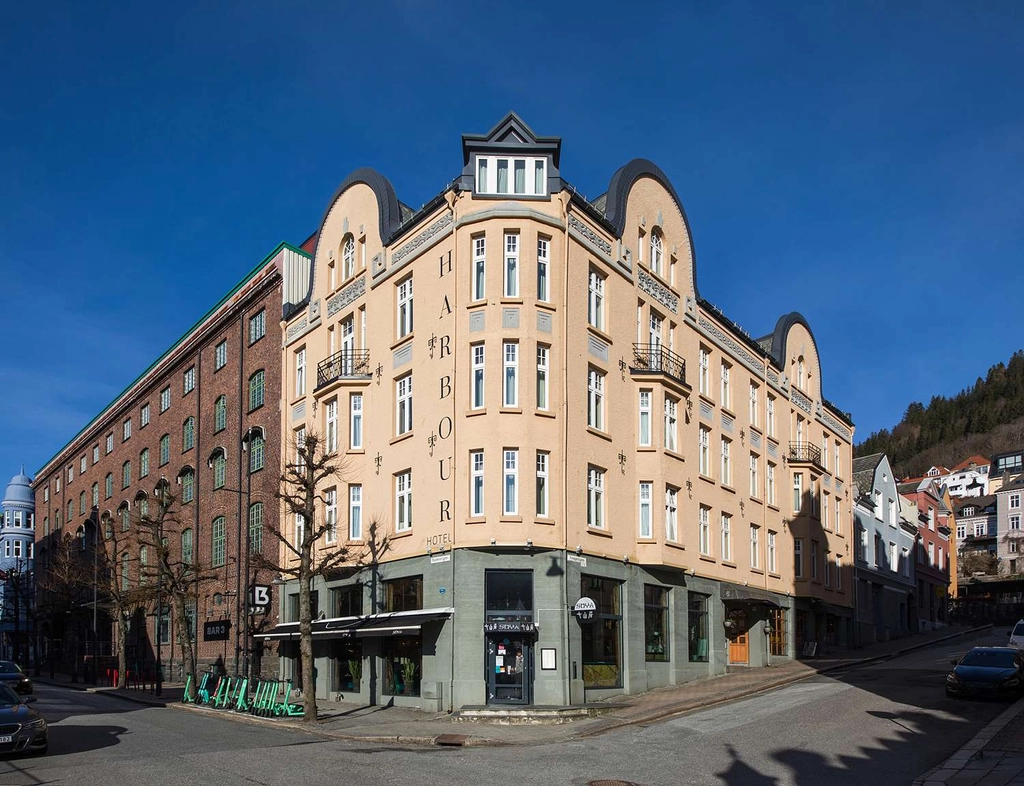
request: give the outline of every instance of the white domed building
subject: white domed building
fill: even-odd
[[[32,479],[25,474],[23,467],[20,473],[13,477],[7,487],[0,503],[0,611],[0,653],[6,658],[20,662],[23,667],[27,667],[30,647],[30,625],[34,588],[33,572],[35,528],[35,504]]]

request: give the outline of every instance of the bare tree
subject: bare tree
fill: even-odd
[[[55,529],[49,540],[49,547],[43,565],[37,565],[36,576],[37,597],[36,602],[36,613],[39,618],[49,617],[51,643],[59,634],[63,640],[68,620],[81,605],[85,588],[91,587],[92,573],[83,562],[80,551],[80,540],[71,533]]]
[[[343,572],[355,572],[367,563],[367,555],[376,562],[388,548],[387,537],[378,535],[376,522],[371,523],[373,548],[356,553],[337,540],[337,517],[329,518],[325,511],[326,501],[321,490],[330,480],[343,480],[346,468],[336,451],[327,449],[321,437],[315,433],[307,433],[304,439],[291,444],[281,477],[277,497],[282,501],[286,519],[296,522],[294,534],[287,530],[283,521],[269,529],[281,544],[278,563],[263,556],[260,563],[296,580],[299,586],[299,625],[300,659],[304,721],[315,724],[318,716],[315,689],[312,631],[311,585],[316,577],[333,577]]]

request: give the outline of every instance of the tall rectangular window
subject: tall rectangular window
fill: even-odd
[[[767,548],[767,565],[769,573],[777,573],[777,550],[776,541],[777,533],[773,531],[768,531]]]
[[[822,435],[821,450],[821,461],[823,469],[828,470],[830,441],[827,433]]]
[[[412,503],[411,470],[407,470],[395,475],[395,530],[399,532],[408,530],[412,528]]]
[[[749,493],[751,497],[757,497],[760,492],[758,474],[758,466],[759,460],[757,454],[751,453],[749,457]]]
[[[837,440],[834,447],[834,475],[838,477],[842,475],[840,459],[841,459],[841,443]]]
[[[724,437],[721,437],[721,483],[727,486],[732,486],[731,471],[731,441]]]
[[[605,471],[592,465],[588,469],[587,523],[588,527],[604,529],[604,507],[603,503]]]
[[[539,301],[545,302],[549,301],[549,255],[550,241],[546,238],[538,237],[537,264],[537,297]]]
[[[140,414],[140,428],[144,428],[150,423],[151,415],[150,404],[146,403],[141,407]],[[98,460],[98,446],[94,448],[93,457],[93,463],[95,464]]]
[[[505,449],[503,453],[504,478],[503,487],[503,514],[508,515],[518,515],[518,450],[512,449]]]
[[[132,432],[132,421],[130,417],[125,419],[123,423],[123,441],[126,441],[130,439]]]
[[[519,294],[519,233],[505,233],[504,238],[504,296],[508,298],[517,298]]]
[[[169,462],[170,444],[170,438],[169,434],[165,434],[160,438],[159,449],[160,466],[164,466]]]
[[[651,430],[652,414],[651,410],[652,400],[652,391],[648,389],[641,389],[639,392],[639,445],[646,447],[652,445],[652,435]]]
[[[842,590],[842,563],[840,554],[835,554],[836,590]]]
[[[357,450],[363,448],[363,395],[359,393],[350,394],[350,449]]]
[[[149,473],[149,449],[144,449],[140,452],[139,463],[139,474],[140,478],[148,477]],[[95,499],[93,504],[96,504]]]
[[[545,451],[537,451],[536,458],[536,492],[535,496],[536,510],[536,516],[540,518],[546,518],[550,516],[549,503],[549,453]]]
[[[195,389],[195,366],[193,365],[186,369],[183,375],[183,395],[186,395]]]
[[[699,450],[699,471],[701,475],[710,476],[710,430],[702,425],[699,428],[698,446]]]
[[[226,519],[222,516],[214,519],[211,528],[211,567],[217,567],[223,566],[226,562]]]
[[[333,488],[325,490],[324,495],[325,537],[325,543],[334,543],[337,539],[337,490]]]
[[[589,276],[588,319],[589,324],[594,327],[603,330],[605,278],[595,270],[590,270]]]
[[[604,387],[605,375],[599,370],[592,368],[588,372],[588,417],[587,422],[589,426],[598,430],[604,430]]]
[[[503,347],[504,368],[503,385],[503,407],[514,408],[518,406],[518,342],[504,342]]]
[[[639,519],[638,536],[642,539],[649,539],[653,537],[652,522],[652,496],[653,484],[650,482],[641,482],[639,485]]]
[[[538,344],[537,349],[537,409],[543,411],[549,410],[549,347]]]
[[[793,478],[793,508],[794,512],[801,512],[803,507],[803,477],[802,473],[794,473]]]
[[[711,536],[710,529],[710,508],[701,504],[699,508],[698,531],[698,542],[700,554],[708,556],[711,554],[710,547],[710,540]]]
[[[723,360],[721,364],[721,398],[720,405],[725,408],[731,409],[731,366]]]
[[[775,486],[776,482],[775,478],[776,472],[776,466],[770,462],[767,464],[766,475],[766,502],[770,505],[776,505],[776,491]]]
[[[731,539],[731,516],[724,512],[721,516],[721,559],[726,562],[732,562]]]
[[[670,660],[669,635],[669,590],[665,588],[651,585],[644,585],[645,642],[645,662],[666,662]]]
[[[670,395],[666,394],[664,400],[664,427],[665,449],[672,451],[677,451],[677,409],[678,401]]]
[[[750,425],[754,427],[758,427],[759,399],[759,386],[751,381],[749,389],[749,414]]]
[[[262,310],[250,318],[249,323],[249,341],[250,345],[261,339],[265,334],[266,325],[265,318],[265,310]]]
[[[486,272],[486,241],[484,236],[480,236],[473,238],[473,287],[472,298],[474,301],[483,300],[485,296]]]
[[[362,484],[351,484],[349,487],[349,540],[362,540]]]
[[[324,448],[326,452],[330,453],[337,450],[338,425],[337,421],[338,415],[338,407],[337,400],[333,399],[325,404],[325,441]]]
[[[804,574],[803,565],[803,538],[796,538],[794,541],[794,574],[797,579],[803,578]]]
[[[215,347],[215,371],[224,367],[227,363],[227,340],[225,339],[218,343]]]
[[[472,368],[471,409],[482,409],[485,405],[485,344],[473,344],[471,348]]]
[[[306,349],[302,348],[295,353],[295,394],[297,398],[305,395],[306,379]]]
[[[768,393],[766,403],[766,430],[769,437],[775,437],[775,397]]]
[[[405,337],[411,333],[413,329],[413,281],[411,276],[397,285],[397,330],[399,338]]]
[[[407,374],[396,381],[396,431],[399,436],[412,430],[412,413],[413,409],[412,386],[412,374]]]
[[[182,446],[182,451],[184,452],[190,450],[194,447],[195,429],[195,422],[194,418],[190,416],[184,422],[182,428],[183,437]]]
[[[838,494],[836,495],[834,500],[835,506],[835,532],[838,534],[842,534],[843,530],[841,512],[841,500]]]
[[[114,441],[113,434],[108,434],[105,440],[105,453],[110,454],[113,450],[114,445]],[[57,481],[58,485],[57,489],[59,492],[59,477]]]
[[[249,535],[249,546],[252,554],[260,555],[263,551],[263,503],[259,502],[250,504],[249,511],[248,531]]]
[[[470,456],[471,475],[470,506],[470,516],[475,517],[482,517],[484,513],[484,494],[485,472],[484,451],[471,451]]]
[[[757,525],[750,525],[750,562],[751,568],[760,568],[759,529]]]
[[[262,370],[257,370],[249,379],[249,411],[252,411],[263,406],[265,393],[265,372]]]
[[[813,581],[818,579],[818,552],[819,546],[817,540],[812,539],[810,543],[810,577]]]
[[[214,409],[214,432],[220,432],[226,428],[227,408],[227,400],[226,396],[222,395],[216,399]]]
[[[699,392],[704,395],[710,396],[710,377],[709,373],[710,351],[702,345],[699,349],[698,362],[698,374]]]
[[[666,490],[665,514],[666,540],[672,542],[678,541],[678,489],[667,485]]]

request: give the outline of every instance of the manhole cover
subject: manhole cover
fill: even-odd
[[[618,780],[597,780],[588,782],[588,786],[639,786],[633,782]]]

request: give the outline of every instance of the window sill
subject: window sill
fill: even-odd
[[[512,515],[502,515],[499,519],[499,523],[522,523],[524,519],[520,516]]]
[[[751,573],[759,575],[764,575],[764,571],[762,569],[755,567],[751,567],[750,570]]]
[[[767,502],[767,507],[771,510],[775,512],[779,512],[780,508],[776,505],[770,502],[768,504]]]
[[[721,409],[722,413],[731,417],[732,417],[735,422],[736,414],[728,406],[722,405]]]
[[[735,569],[738,567],[736,563],[722,559],[721,564],[722,566],[731,568]]]
[[[553,312],[557,311],[557,308],[555,304],[549,301],[543,300],[537,300],[535,304],[537,308]]]
[[[638,538],[636,542],[639,545],[656,545],[657,541],[652,538]]]
[[[752,494],[749,498],[751,502],[755,503],[759,505],[763,505],[764,504],[762,499],[753,495]]]
[[[393,438],[389,441],[389,445],[394,445],[405,440],[409,439],[414,436],[414,430],[411,430],[403,434]]]
[[[500,414],[522,414],[523,412],[522,408],[518,407],[502,407],[498,410]]]
[[[473,409],[465,412],[465,417],[472,417],[486,415],[487,411],[486,407],[483,408]]]
[[[715,479],[707,475],[701,473],[698,476],[699,479],[713,485],[716,484]]]
[[[533,523],[546,526],[552,526],[556,524],[555,520],[550,518],[542,517],[536,517]]]
[[[399,338],[393,343],[390,345],[389,349],[393,351],[406,343],[414,340],[414,331]]]
[[[602,340],[610,346],[614,344],[613,337],[603,330],[595,326],[588,323],[587,328],[589,332]]]
[[[684,545],[676,541],[666,540],[664,545],[669,548],[676,549],[682,551],[686,550]]]
[[[712,399],[710,395],[704,392],[699,392],[698,395],[700,400],[707,403],[713,407],[717,406],[716,402]]]
[[[699,555],[699,559],[706,562],[717,564],[717,560],[711,556],[701,554],[703,555]]]
[[[536,410],[534,414],[539,417],[547,418],[552,419],[556,418],[556,414],[549,410]]]
[[[413,533],[413,527],[408,528],[400,531],[396,531],[392,532],[389,536],[391,538],[403,538],[411,536]]]
[[[464,520],[466,524],[478,524],[486,522],[486,517],[482,516],[472,516]]]
[[[470,301],[465,307],[468,309],[472,309],[483,308],[489,304],[485,296],[484,298],[476,299]]]
[[[506,296],[508,295],[502,297],[499,301],[501,305],[520,305],[520,306],[524,304],[524,298],[517,296]]]
[[[586,533],[596,535],[602,537],[609,538],[613,537],[612,533],[606,529],[587,526]]]
[[[346,450],[346,455],[364,455],[366,451],[362,448],[350,448]]]
[[[659,450],[655,447],[648,445],[643,446],[639,446],[635,449],[637,453],[655,453]]]
[[[681,454],[671,449],[665,448],[664,451],[664,455],[677,460],[681,462],[685,462],[685,457]]]
[[[770,571],[769,572],[769,577],[772,578],[781,580],[781,575],[777,573]]]
[[[736,494],[736,489],[733,487],[725,483],[722,483],[721,486],[722,489],[733,494]]]
[[[587,426],[587,432],[590,434],[610,442],[612,441],[612,436],[591,426]]]

